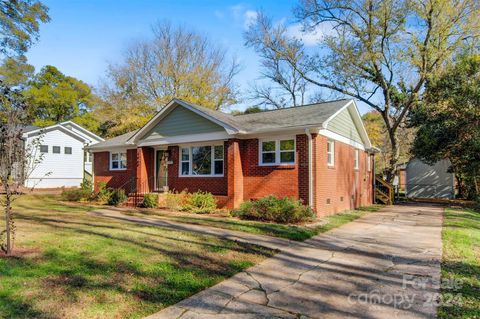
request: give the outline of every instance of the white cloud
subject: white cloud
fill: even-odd
[[[258,16],[258,12],[254,10],[249,9],[248,6],[242,3],[240,3],[229,7],[229,9],[228,9],[236,24],[243,27],[244,29],[248,29],[249,26],[255,22]]]
[[[323,23],[317,26],[314,30],[306,32],[302,30],[302,25],[299,23],[290,25],[287,29],[287,33],[291,36],[301,40],[306,46],[313,46],[319,43],[325,36],[329,36],[334,34],[333,26],[329,23]]]
[[[246,10],[244,14],[244,28],[247,29],[253,24],[255,23],[258,17],[258,12],[253,10]]]

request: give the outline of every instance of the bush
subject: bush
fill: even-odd
[[[87,191],[81,188],[77,188],[79,189],[74,189],[66,190],[62,191],[61,195],[61,199],[65,201],[83,201],[90,200],[91,196],[91,191]]]
[[[190,212],[203,214],[204,213],[212,213],[217,209],[216,200],[214,196],[208,192],[197,191],[199,192],[191,193],[186,199],[186,201],[181,210],[189,211]]]
[[[98,189],[98,191],[96,195],[96,200],[101,203],[108,203],[110,198],[112,194],[112,189],[108,188],[107,187],[107,183],[105,182],[99,182],[97,183]]]
[[[186,203],[189,196],[189,195],[185,190],[179,193],[170,191],[166,193],[163,199],[161,206],[172,210],[181,210],[182,208]]]
[[[158,205],[158,194],[150,193],[146,194],[145,193],[143,200],[143,207],[148,208],[156,208]]]
[[[126,201],[128,198],[126,194],[124,189],[118,188],[120,189],[115,189],[111,190],[111,194],[107,201],[108,205],[115,205],[113,206],[119,205]]]
[[[243,219],[266,221],[271,221],[279,223],[297,223],[314,219],[315,214],[310,207],[303,205],[301,201],[287,198],[280,199],[271,195],[254,201],[249,201],[243,202],[237,210],[234,210],[233,215]]]

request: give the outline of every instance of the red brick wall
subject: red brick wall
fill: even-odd
[[[371,180],[372,172],[367,172],[366,159],[366,153],[359,149],[359,170],[354,170],[354,164],[355,148],[347,144],[335,140],[335,164],[332,168],[327,165],[327,138],[317,134],[314,139],[314,156],[315,160],[314,173],[314,182],[316,191],[314,194],[314,200],[317,213],[319,216],[333,214],[344,210],[356,208],[360,206],[372,204],[372,195]]]
[[[106,182],[108,187],[117,188],[121,187],[123,184],[126,191],[130,191],[130,180],[136,177],[137,161],[137,149],[128,149],[127,152],[127,170],[110,170],[110,152],[95,152],[94,155],[93,169],[94,173],[94,185],[95,191],[98,191],[98,182]]]
[[[138,147],[137,150],[137,160],[138,164],[136,169],[136,175],[137,179],[136,184],[136,191],[143,193],[149,192],[154,190],[155,168],[154,164],[155,156],[155,150],[151,147]]]
[[[227,173],[227,156],[226,151],[227,147],[225,144],[224,151],[225,149],[224,160],[224,177],[179,177],[179,146],[172,146],[168,148],[170,153],[169,160],[174,162],[168,166],[168,184],[170,189],[178,191],[187,190],[190,192],[194,192],[200,190],[210,192],[215,195],[227,195],[228,191]]]
[[[270,195],[274,195],[278,197],[286,197],[301,198],[306,204],[308,201],[308,166],[307,162],[308,158],[307,139],[307,135],[296,135],[296,163],[291,165],[263,166],[259,166],[259,143],[258,139],[241,140],[240,145],[244,184],[243,190],[244,196],[244,200],[255,199]]]

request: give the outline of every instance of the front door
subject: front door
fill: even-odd
[[[167,182],[168,172],[167,167],[168,155],[167,151],[163,150],[157,150],[156,153],[156,165],[155,190],[159,191],[163,191],[168,184]]]

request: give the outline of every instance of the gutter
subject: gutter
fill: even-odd
[[[313,164],[312,143],[312,135],[309,129],[307,127],[305,130],[305,134],[307,135],[308,139],[308,197],[309,205],[312,209],[313,207]]]

